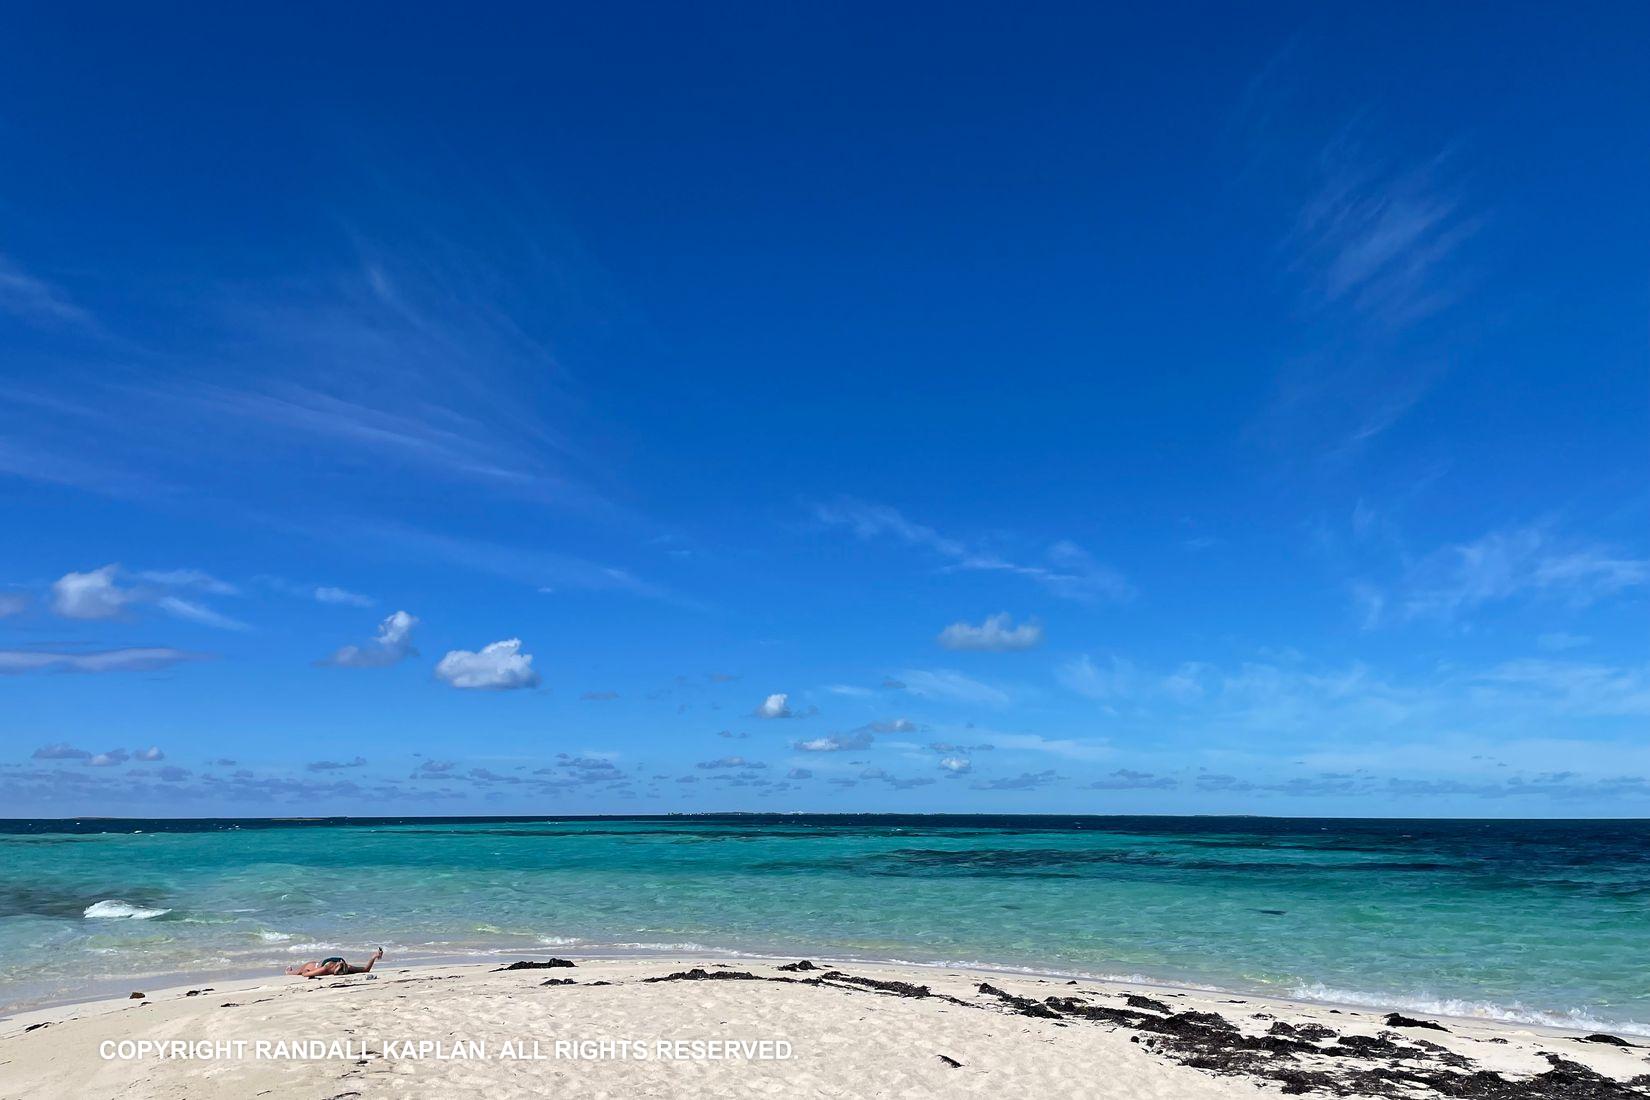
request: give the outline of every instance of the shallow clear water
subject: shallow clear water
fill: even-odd
[[[366,943],[385,943],[393,959],[652,946],[981,964],[1099,975],[1125,975],[1232,989],[1650,1033],[1650,988],[1643,949],[1650,940],[1650,822],[1510,822],[932,816],[729,816],[644,819],[0,822],[0,1007],[73,998],[101,980],[272,967],[329,954],[364,955]]]

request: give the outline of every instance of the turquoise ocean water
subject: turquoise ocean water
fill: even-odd
[[[604,819],[0,822],[0,1011],[80,997],[159,976],[246,972],[384,943],[393,961],[602,952],[707,950],[963,964],[1150,979],[1217,988],[1650,1034],[1650,822],[1359,821],[1237,818],[774,816]]]

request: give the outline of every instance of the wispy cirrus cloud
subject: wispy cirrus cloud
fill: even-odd
[[[157,597],[154,604],[160,609],[173,617],[224,630],[245,631],[252,629],[249,624],[220,613],[197,601],[171,595]]]
[[[904,690],[914,695],[962,703],[1004,706],[1010,702],[1010,695],[1000,688],[949,669],[924,670],[908,669],[898,673],[898,681]]]
[[[1650,561],[1597,542],[1562,538],[1548,525],[1535,524],[1493,530],[1471,541],[1445,546],[1413,562],[1397,580],[1385,586],[1362,580],[1353,589],[1367,627],[1415,620],[1454,621],[1482,607],[1526,597],[1555,600],[1570,607],[1584,607],[1631,590],[1650,587]]]
[[[1483,217],[1469,208],[1451,179],[1452,157],[1446,152],[1409,164],[1383,163],[1353,127],[1337,135],[1319,154],[1319,186],[1304,204],[1288,242],[1319,306],[1344,307],[1390,330],[1409,325],[1449,305],[1459,291],[1457,277],[1449,270],[1462,245],[1480,229]]]
[[[374,601],[370,597],[335,586],[323,585],[313,589],[313,598],[320,603],[364,608],[372,605]]]
[[[66,292],[49,282],[30,273],[9,257],[0,254],[0,311],[36,325],[85,329],[95,329],[96,322],[91,313],[73,301]]]
[[[78,652],[59,652],[40,650],[0,650],[0,675],[34,672],[64,672],[95,673],[129,671],[154,671],[182,663],[203,660],[206,655],[165,647],[131,647],[120,649]]]
[[[1471,334],[1453,324],[1455,309],[1470,297],[1478,281],[1475,245],[1491,221],[1463,149],[1446,143],[1416,148],[1365,103],[1316,98],[1309,108],[1300,102],[1302,89],[1322,86],[1305,75],[1318,62],[1309,43],[1302,39],[1267,62],[1239,103],[1233,131],[1244,135],[1242,179],[1275,227],[1284,288],[1300,306],[1288,322],[1300,335],[1284,356],[1272,400],[1247,433],[1254,442],[1276,448],[1291,463],[1302,454],[1333,465],[1355,459],[1423,401],[1449,366],[1454,348]]]
[[[1331,743],[1389,744],[1408,737],[1414,729],[1493,733],[1498,736],[1596,725],[1601,733],[1623,730],[1630,722],[1650,717],[1650,666],[1532,658],[1504,661],[1476,667],[1442,666],[1432,672],[1398,676],[1359,662],[1327,667],[1290,656],[1228,665],[1195,661],[1164,669],[1146,668],[1117,657],[1103,663],[1084,657],[1063,665],[1056,673],[1066,688],[1099,701],[1126,729],[1160,731],[1191,728],[1208,744],[1249,745],[1262,736],[1270,752],[1291,743],[1313,751]]]
[[[886,537],[907,545],[926,549],[944,560],[943,571],[997,572],[1034,581],[1058,597],[1080,601],[1124,601],[1134,596],[1134,588],[1121,573],[1097,560],[1071,540],[1058,540],[1048,546],[1040,560],[1016,561],[985,548],[940,533],[934,529],[911,520],[893,507],[843,497],[813,506],[814,521],[828,526],[845,528],[864,542]]]

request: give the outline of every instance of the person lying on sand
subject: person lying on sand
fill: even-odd
[[[349,965],[344,958],[336,956],[317,961],[286,967],[286,973],[308,979],[337,975],[357,974],[370,972],[374,964],[385,954],[380,946],[369,958],[365,965]]]

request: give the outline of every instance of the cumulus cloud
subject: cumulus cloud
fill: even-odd
[[[215,594],[235,594],[236,588],[199,570],[188,569],[140,572],[137,577],[146,584],[139,586],[124,586],[119,582],[122,572],[119,565],[111,564],[85,573],[69,572],[54,582],[51,588],[51,609],[61,617],[85,620],[106,620],[120,617],[131,606],[142,603],[152,604],[173,617],[221,629],[246,630],[246,624],[218,612],[196,600],[176,595],[174,590],[190,590]]]
[[[322,772],[362,767],[367,764],[367,759],[358,755],[349,760],[341,762],[330,760],[313,761],[306,764],[306,769],[311,772]]]
[[[756,717],[771,719],[789,718],[793,716],[792,712],[788,705],[788,693],[775,693],[770,695],[753,711]]]
[[[36,748],[32,754],[32,759],[49,760],[78,759],[89,759],[93,754],[87,751],[62,742]]]
[[[369,607],[373,602],[372,598],[335,586],[317,586],[313,591],[313,596],[316,601],[327,604],[352,606],[357,607]]]
[[[1086,789],[1103,790],[1150,789],[1171,789],[1179,784],[1172,778],[1124,768],[1116,770],[1101,778],[1086,785]]]
[[[411,641],[411,633],[420,620],[401,609],[383,619],[373,640],[363,646],[345,645],[328,658],[317,663],[336,667],[359,668],[376,668],[387,667],[418,653]]]
[[[972,788],[980,790],[1029,790],[1050,784],[1057,779],[1056,773],[1051,770],[1034,773],[1023,773],[1015,777],[997,779],[973,783]]]
[[[793,747],[799,751],[810,752],[826,752],[853,751],[867,748],[875,741],[872,734],[865,726],[848,734],[835,734],[817,738],[793,742]]]
[[[811,769],[798,767],[789,769],[786,774],[786,778],[792,780],[804,780],[813,778],[814,774]]]
[[[51,588],[51,606],[54,613],[67,618],[95,620],[117,618],[134,599],[134,593],[129,589],[123,588],[116,582],[119,565],[111,564],[85,573],[69,572],[54,582]]]
[[[764,763],[749,761],[741,756],[728,756],[722,758],[698,763],[695,767],[705,770],[728,769],[733,768],[764,769],[768,766]]]
[[[961,621],[950,624],[937,636],[938,643],[947,649],[996,652],[1033,649],[1042,642],[1044,634],[1041,624],[1027,622],[1015,627],[1010,616],[1007,612],[989,616],[978,626]]]
[[[512,638],[489,644],[478,652],[456,650],[448,652],[435,667],[436,677],[456,688],[488,690],[508,690],[536,687],[541,680],[532,667],[533,656],[521,652],[521,639]]]
[[[93,673],[119,671],[152,671],[183,662],[202,659],[200,655],[163,647],[138,647],[114,650],[74,653],[27,650],[0,650],[0,675],[34,672],[72,672]]]
[[[90,767],[112,767],[131,761],[158,761],[164,759],[164,755],[158,747],[132,752],[122,748],[114,748],[95,754],[62,742],[37,748],[31,755],[34,760],[80,760]]]
[[[940,768],[950,773],[959,775],[969,773],[972,769],[971,761],[967,757],[953,756],[946,756],[939,761]]]

